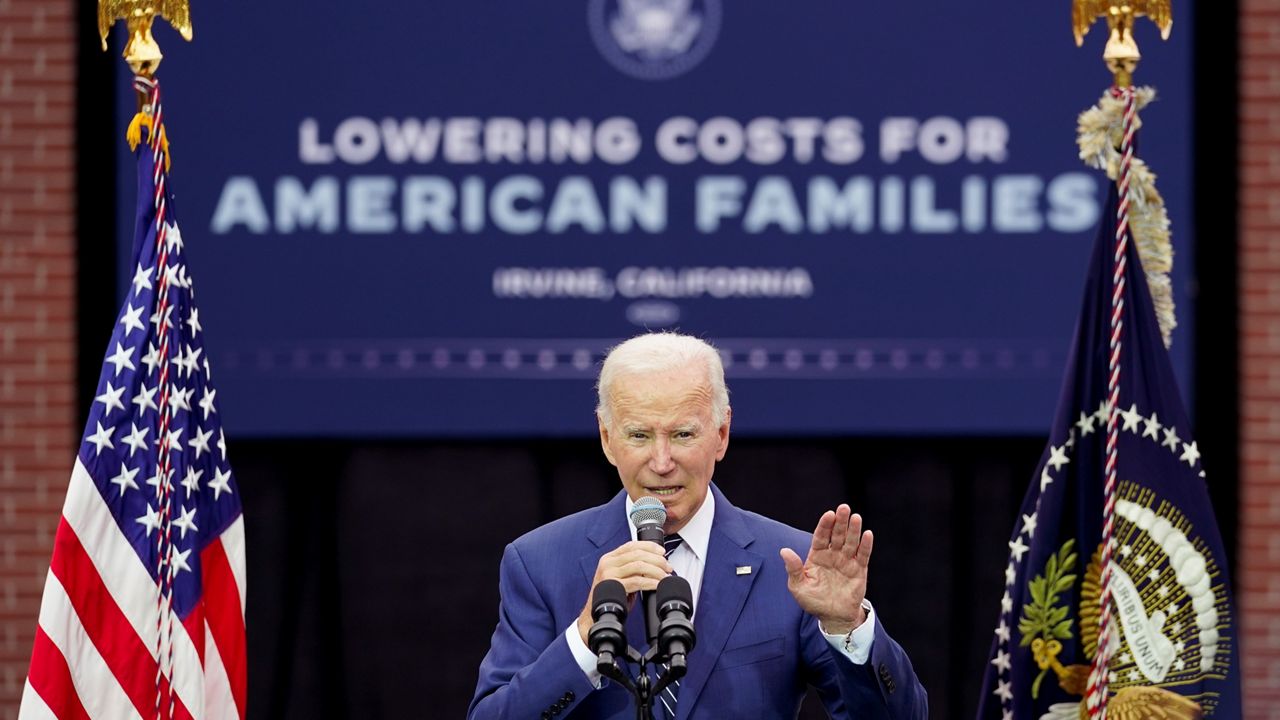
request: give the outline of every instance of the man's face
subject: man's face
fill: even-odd
[[[717,462],[724,457],[728,445],[730,417],[728,409],[723,423],[717,428],[712,417],[712,393],[705,368],[694,365],[663,373],[623,375],[615,379],[610,397],[606,399],[612,411],[612,425],[600,424],[601,443],[606,457],[617,468],[625,489],[633,501],[645,495],[652,495],[663,502],[667,512],[666,533],[678,532],[703,503]]]

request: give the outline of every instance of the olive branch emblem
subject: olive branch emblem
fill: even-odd
[[[1074,550],[1074,539],[1068,539],[1057,553],[1048,558],[1044,573],[1031,580],[1029,584],[1032,602],[1025,605],[1017,627],[1022,635],[1020,643],[1022,647],[1030,646],[1041,672],[1032,684],[1032,697],[1037,700],[1040,684],[1051,668],[1060,673],[1066,672],[1056,656],[1063,650],[1061,641],[1072,639],[1072,618],[1068,616],[1070,609],[1067,605],[1057,605],[1059,595],[1071,589],[1077,577],[1074,571],[1078,558]]]

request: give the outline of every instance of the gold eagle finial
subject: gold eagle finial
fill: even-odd
[[[1098,18],[1106,18],[1110,31],[1104,57],[1117,80],[1117,86],[1127,86],[1131,84],[1131,75],[1141,56],[1132,33],[1135,18],[1148,16],[1161,31],[1162,39],[1168,40],[1173,22],[1171,4],[1172,0],[1073,0],[1072,27],[1077,46],[1082,45],[1084,36]]]
[[[130,36],[124,51],[124,57],[135,74],[147,76],[153,74],[163,56],[152,35],[151,28],[154,18],[158,16],[166,19],[183,38],[189,41],[193,38],[189,0],[98,0],[98,25],[103,50],[107,50],[107,38],[112,25],[118,20],[124,19]]]

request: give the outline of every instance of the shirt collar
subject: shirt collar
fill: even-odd
[[[708,488],[703,503],[682,529],[678,533],[684,542],[697,558],[705,562],[709,541],[710,530],[715,516],[715,506],[714,493]],[[636,529],[630,521],[630,512],[634,504],[628,494],[625,501],[626,523],[632,540],[636,540]]]

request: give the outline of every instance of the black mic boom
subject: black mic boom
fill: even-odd
[[[617,580],[602,580],[596,587],[593,596],[592,615],[594,622],[588,634],[588,648],[598,656],[598,668],[613,666],[615,656],[625,657],[627,646],[625,634],[625,621],[627,614],[627,594],[623,585]]]
[[[686,671],[686,656],[695,647],[696,637],[691,619],[692,613],[692,594],[690,585],[686,579],[675,575],[667,577],[660,581],[655,594],[658,614],[660,619],[658,634],[658,644],[660,656],[666,658],[670,665],[670,671],[674,678],[680,678]]]

